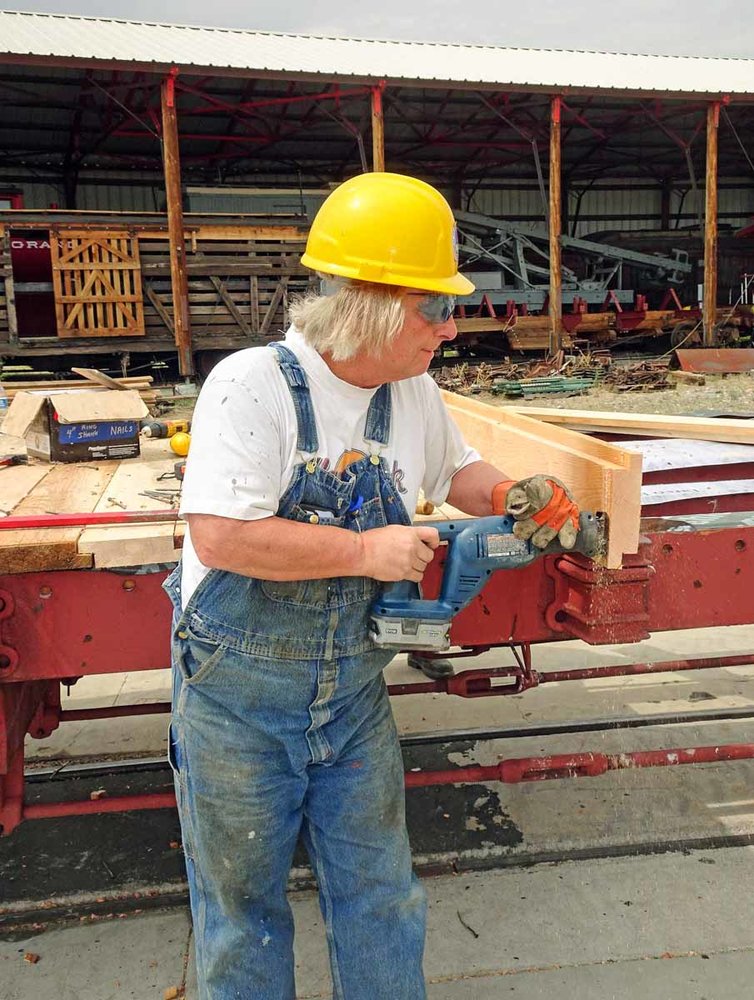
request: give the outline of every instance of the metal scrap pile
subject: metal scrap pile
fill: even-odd
[[[659,390],[670,388],[673,384],[670,379],[668,371],[668,361],[663,359],[645,361],[629,367],[613,366],[604,378],[605,385],[614,391],[622,392]]]
[[[573,395],[584,393],[602,380],[611,363],[610,355],[607,350],[564,357],[562,353],[552,360],[537,360],[526,363],[487,363],[472,364],[465,362],[431,372],[441,388],[461,394],[488,392],[514,398],[529,398],[546,394]]]

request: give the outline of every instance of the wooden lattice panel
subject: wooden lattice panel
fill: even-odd
[[[145,334],[138,240],[126,231],[88,231],[61,228],[50,233],[51,254],[58,337],[81,337],[141,336]]]

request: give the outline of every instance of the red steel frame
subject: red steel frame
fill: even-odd
[[[511,649],[517,665],[464,671],[451,678],[392,686],[390,694],[441,692],[467,697],[515,694],[548,682],[743,665],[754,662],[750,655],[542,672],[532,668],[531,645],[575,636],[593,644],[634,642],[656,631],[752,623],[754,528],[742,526],[703,531],[653,531],[643,536],[638,555],[628,557],[620,570],[606,570],[579,556],[546,557],[521,570],[495,574],[480,595],[455,619],[451,639],[463,657],[498,647]],[[24,818],[165,807],[175,800],[168,794],[98,799],[94,801],[25,805],[23,799],[24,735],[45,738],[63,721],[168,712],[168,704],[124,706],[120,708],[62,711],[59,687],[84,675],[168,667],[170,604],[161,587],[165,573],[74,570],[0,576],[0,823],[7,834]],[[666,766],[754,757],[754,743],[729,746],[682,748],[616,755],[582,754],[510,759],[492,767],[406,774],[406,786],[473,781],[527,781],[601,774],[620,767]],[[425,577],[425,593],[431,597],[439,588],[444,557],[441,549]]]

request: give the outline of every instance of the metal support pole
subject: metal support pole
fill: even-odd
[[[175,78],[178,72],[175,68],[162,80],[161,93],[162,123],[162,144],[170,250],[173,313],[175,342],[178,354],[179,371],[182,376],[189,378],[193,376],[193,362],[188,297],[179,147],[175,93]]]
[[[670,228],[670,215],[671,203],[672,185],[671,180],[667,178],[662,181],[660,189],[660,229],[667,232]]]
[[[385,172],[384,125],[382,98],[384,83],[381,83],[371,89],[371,115],[373,168],[374,172]]]
[[[556,96],[551,99],[550,120],[549,193],[549,307],[550,330],[549,351],[553,357],[562,349],[562,285],[561,260],[561,98]]]
[[[720,102],[712,102],[707,109],[706,182],[706,197],[704,243],[703,328],[703,340],[705,347],[713,346],[715,341],[715,333],[717,298],[718,252],[718,195],[717,186],[718,164],[718,132],[720,108]]]

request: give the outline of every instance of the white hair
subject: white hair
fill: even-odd
[[[403,289],[397,286],[363,282],[349,282],[338,287],[334,294],[311,293],[293,302],[289,310],[290,320],[309,345],[322,354],[329,354],[334,361],[346,361],[363,351],[376,357],[383,354],[403,325],[404,320]]]

